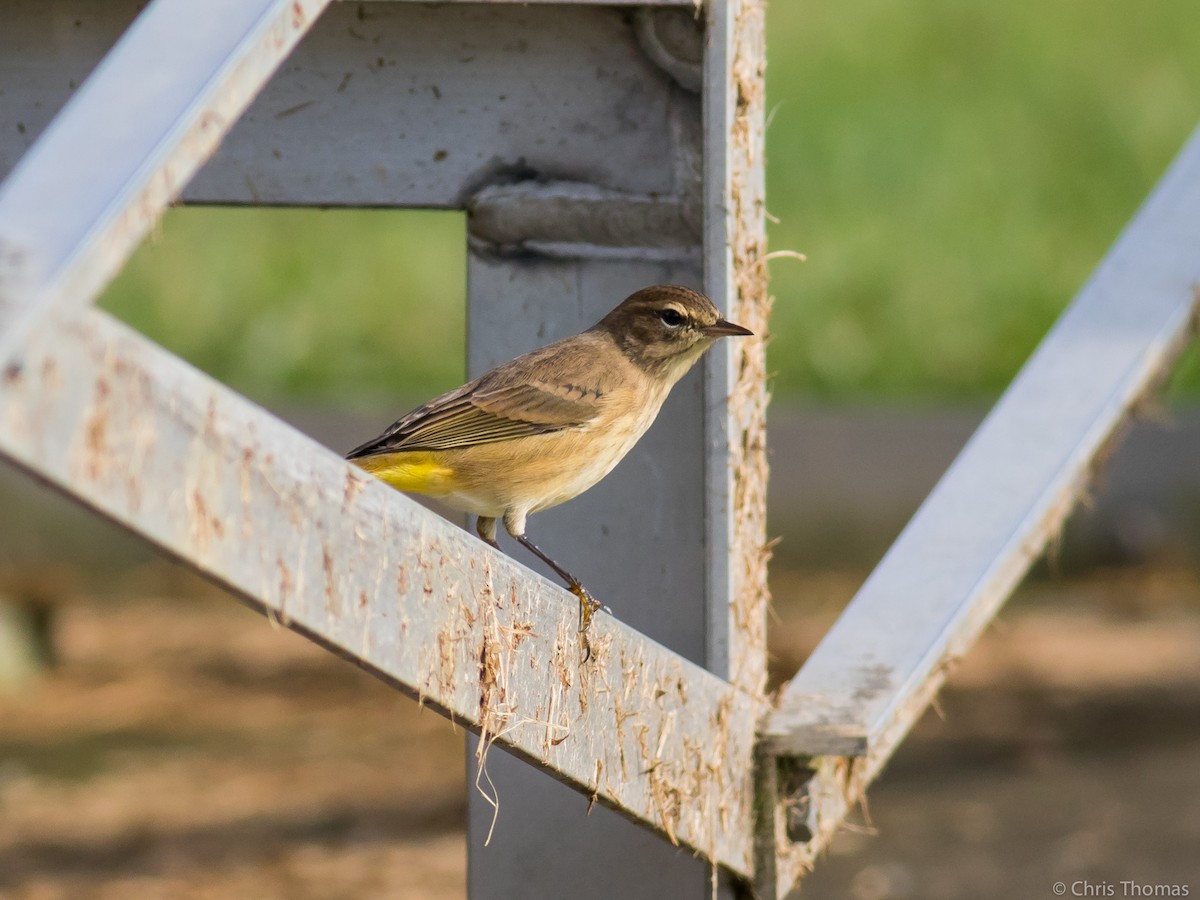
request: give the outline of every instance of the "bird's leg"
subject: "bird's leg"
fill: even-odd
[[[580,624],[579,631],[583,636],[584,662],[591,657],[591,649],[587,637],[587,633],[593,615],[601,608],[601,604],[596,600],[577,578],[565,570],[523,534],[515,535],[516,540],[538,557],[566,582],[568,588],[580,601]]]
[[[501,549],[497,541],[496,519],[493,517],[477,516],[476,529],[477,533],[481,539],[497,550]]]

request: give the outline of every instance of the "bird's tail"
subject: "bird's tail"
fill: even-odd
[[[352,460],[357,466],[374,475],[398,490],[436,496],[443,496],[454,491],[454,470],[440,462],[432,452],[410,451],[369,456]]]

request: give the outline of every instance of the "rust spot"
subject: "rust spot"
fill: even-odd
[[[326,603],[326,612],[332,616],[338,612],[338,598],[334,574],[334,563],[332,555],[326,545],[322,544],[322,561],[324,574]]]
[[[448,151],[443,149],[438,149],[433,155],[433,160],[437,162],[444,161],[448,156]]]
[[[217,403],[215,395],[211,395],[209,399],[207,406],[204,429],[205,435],[213,438],[216,434]]]
[[[343,511],[347,510],[364,488],[366,483],[365,480],[357,476],[353,470],[347,470],[344,483],[343,496]]]
[[[285,561],[281,558],[277,558],[276,562],[277,568],[279,597],[281,601],[291,594],[293,585],[292,575]]]
[[[94,480],[99,478],[108,461],[109,448],[107,442],[107,412],[102,408],[96,411],[88,420],[85,427],[85,445],[87,453],[87,459],[86,470],[88,477]]]
[[[299,30],[304,28],[307,19],[303,5],[299,2],[294,2],[292,6],[292,11],[291,24],[294,29]]]
[[[193,534],[198,545],[202,548],[206,547],[212,537],[223,538],[225,533],[224,523],[210,510],[204,497],[199,490],[193,490],[189,500],[189,509],[192,518]]]
[[[369,604],[369,598],[367,593],[365,590],[361,590],[359,597],[359,607],[363,609],[367,608]]]
[[[13,384],[20,380],[23,370],[21,364],[14,362],[6,366],[4,370],[3,377],[6,384]]]

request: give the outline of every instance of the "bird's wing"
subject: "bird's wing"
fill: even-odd
[[[380,436],[353,450],[347,457],[352,459],[384,453],[414,450],[443,450],[492,443],[583,426],[599,414],[604,393],[596,388],[538,381],[514,381],[508,378],[497,378],[492,374],[433,400],[399,420]]]

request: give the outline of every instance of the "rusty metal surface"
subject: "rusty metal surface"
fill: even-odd
[[[86,303],[103,287],[200,165],[207,159],[230,126],[326,5],[327,0],[158,0],[143,12],[0,186],[0,254],[20,254],[23,276],[17,288],[7,284],[0,298],[0,361],[6,361],[27,330],[53,305]]]
[[[764,729],[762,750],[771,757],[806,759],[815,773],[792,798],[779,796],[763,843],[774,841],[779,893],[784,893],[832,836],[839,823],[935,695],[950,667],[966,652],[1081,498],[1086,497],[1095,467],[1107,455],[1122,426],[1146,395],[1162,383],[1183,346],[1194,335],[1200,268],[1200,134],[1196,133],[1086,284],[823,641],[787,687]],[[810,838],[796,844],[783,835],[800,803]]]
[[[344,654],[584,792],[742,874],[750,871],[750,761],[759,702],[606,615],[593,625],[594,661],[580,664],[576,599],[348,464],[97,310],[58,312],[32,335],[21,366],[0,379],[0,450],[5,456],[215,578],[285,624]]]

